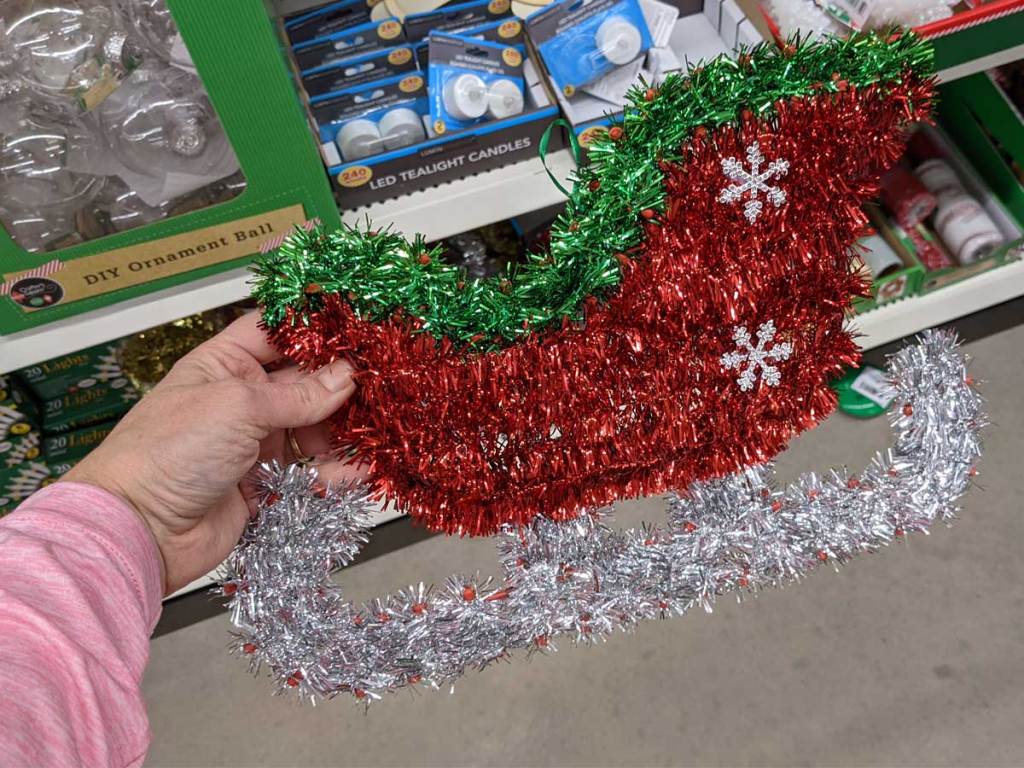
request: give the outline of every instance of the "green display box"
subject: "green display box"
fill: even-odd
[[[1010,135],[1024,130],[1020,122],[981,121],[964,98],[965,94],[975,94],[985,101],[1003,96],[985,74],[956,82],[942,88],[939,112],[941,130],[933,133],[968,191],[978,200],[1006,238],[1006,244],[989,256],[973,264],[926,272],[920,291],[926,293],[943,288],[1020,258],[1024,243],[1024,190],[993,143],[993,137]]]
[[[43,439],[42,445],[43,455],[53,477],[59,477],[63,475],[84,458],[106,438],[117,424],[115,420],[56,435],[50,435]]]
[[[132,388],[123,372],[118,355],[121,342],[115,341],[99,345],[33,365],[17,371],[17,376],[40,401],[48,401],[75,392],[87,390],[98,385],[105,385],[113,389]]]
[[[866,312],[888,303],[913,296],[918,293],[925,270],[915,253],[913,243],[902,230],[889,224],[883,216],[874,214],[869,210],[869,215],[875,228],[893,249],[903,262],[902,268],[873,281],[870,297],[858,297],[854,299],[853,308],[858,313]]]
[[[330,227],[340,226],[340,216],[292,81],[276,30],[264,0],[213,2],[206,0],[166,0],[245,177],[245,190],[229,201],[167,218],[144,226],[40,254],[24,251],[0,226],[0,261],[7,295],[0,295],[0,336],[13,333],[241,266],[250,261],[263,243],[314,217]],[[25,277],[28,270],[48,272],[44,277]]]
[[[101,384],[88,389],[77,390],[43,402],[42,428],[46,434],[63,433],[86,426],[119,418],[130,409],[139,398],[138,393],[131,387],[114,388],[107,384]]]

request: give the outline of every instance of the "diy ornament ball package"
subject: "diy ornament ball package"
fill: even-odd
[[[255,290],[271,340],[288,358],[311,370],[342,358],[355,366],[358,392],[331,420],[335,446],[367,466],[366,483],[324,487],[311,468],[266,466],[260,510],[230,559],[222,586],[239,633],[234,646],[254,670],[270,668],[282,688],[312,697],[346,693],[366,702],[404,686],[438,686],[520,648],[544,650],[560,635],[582,643],[648,619],[680,614],[732,590],[743,594],[789,582],[816,566],[841,562],[952,517],[974,473],[984,415],[952,336],[930,332],[894,357],[889,368],[895,442],[860,472],[807,473],[789,487],[775,485],[770,461],[794,435],[817,424],[836,404],[829,382],[858,360],[858,348],[843,324],[852,300],[867,288],[849,265],[867,222],[860,206],[877,193],[881,173],[899,158],[910,123],[929,119],[933,86],[930,49],[914,37],[859,35],[848,40],[754,48],[735,62],[722,57],[654,89],[635,88],[623,121],[595,143],[545,249],[493,279],[470,279],[418,238],[374,228],[299,232],[258,266]],[[367,539],[370,505],[385,498],[429,529],[460,535],[497,535],[501,570],[497,581],[457,573],[437,588],[416,584],[357,606],[328,581],[332,568],[349,563]],[[619,532],[607,525],[607,506],[617,499],[671,491],[667,523]]]

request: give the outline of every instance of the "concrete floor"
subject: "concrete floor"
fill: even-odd
[[[227,620],[217,617],[156,639],[144,685],[154,734],[148,765],[586,766],[709,765],[1024,765],[1024,610],[1021,497],[1024,433],[1024,330],[1022,326],[969,345],[994,424],[988,431],[979,487],[968,498],[960,522],[855,562],[837,573],[824,568],[801,584],[739,604],[725,599],[712,616],[699,612],[677,619],[652,623],[591,649],[563,645],[557,654],[500,665],[460,681],[454,694],[393,695],[366,715],[347,699],[312,708],[271,696],[268,681],[250,678],[242,663],[226,656]],[[490,542],[435,538],[356,567],[343,579],[352,598],[367,598],[418,580],[439,580],[453,570],[493,570]],[[863,422],[838,414],[799,441],[780,459],[784,474],[845,463],[855,469],[888,440],[885,420]],[[619,513],[622,523],[660,516],[661,503],[645,500]]]

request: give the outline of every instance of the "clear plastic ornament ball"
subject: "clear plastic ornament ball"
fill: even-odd
[[[165,0],[119,0],[117,7],[135,32],[146,44],[149,49],[161,60],[180,67],[191,68],[192,64],[189,54],[183,43],[176,23]]]
[[[103,102],[97,112],[101,131],[115,157],[133,172],[147,176],[162,176],[170,172],[182,174],[202,175],[221,164],[231,149],[221,126],[199,79],[189,73],[173,68],[154,69],[144,68],[137,71]]]
[[[7,47],[18,75],[29,88],[46,95],[63,94],[79,85],[79,71],[90,62],[104,60],[104,46],[113,31],[114,15],[108,3],[89,0],[54,2],[50,0],[4,0],[0,14],[5,32],[0,48]]]

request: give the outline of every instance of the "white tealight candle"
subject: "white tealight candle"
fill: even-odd
[[[373,120],[359,118],[346,123],[336,137],[336,143],[345,161],[351,161],[361,159],[372,155],[379,151],[382,144],[381,134],[377,124]]]
[[[524,99],[522,91],[511,79],[500,79],[493,82],[489,87],[487,96],[489,113],[496,119],[504,119],[521,113],[524,108]]]
[[[396,108],[386,113],[379,122],[379,128],[386,148],[392,150],[418,143],[426,138],[420,115],[414,110],[407,108]]]
[[[642,46],[642,36],[640,31],[635,25],[620,17],[613,16],[602,23],[598,29],[595,37],[599,53],[617,66],[622,66],[632,61],[640,54]]]
[[[459,120],[474,120],[483,116],[488,108],[487,87],[484,81],[476,74],[464,73],[447,81],[444,87],[443,100],[445,108],[449,115]]]

